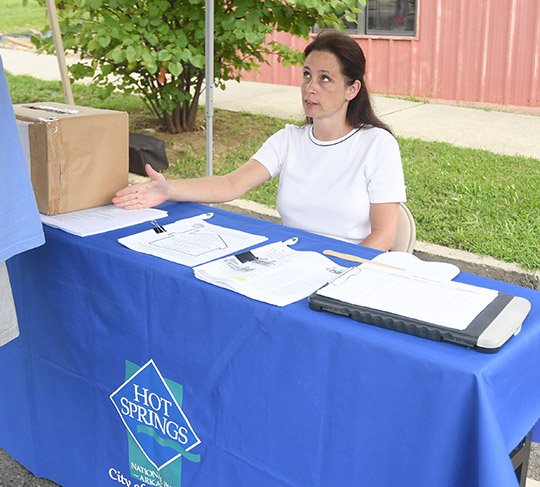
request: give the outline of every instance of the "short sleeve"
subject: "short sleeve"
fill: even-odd
[[[289,140],[287,132],[287,128],[280,130],[267,139],[256,153],[251,157],[261,163],[269,172],[272,177],[279,175],[282,169],[287,151]]]
[[[45,240],[42,226],[23,153],[3,66],[0,58],[0,170],[2,175],[0,179],[0,218],[4,231],[0,232],[0,261],[4,261],[15,255],[43,244]]]
[[[398,142],[390,133],[381,129],[374,141],[374,157],[370,159],[366,167],[367,189],[371,203],[406,202],[406,194],[403,170]]]

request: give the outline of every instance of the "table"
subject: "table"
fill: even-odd
[[[67,486],[148,486],[153,485],[194,487],[359,486],[464,486],[508,487],[517,483],[508,455],[540,417],[540,292],[461,272],[457,280],[523,296],[534,304],[521,333],[495,354],[485,354],[454,345],[426,340],[308,309],[307,299],[280,309],[194,279],[192,269],[128,250],[116,242],[117,238],[150,228],[145,224],[83,239],[46,227],[47,244],[8,261],[22,336],[0,350],[0,446],[33,472]],[[297,248],[321,251],[326,248],[373,257],[375,251],[214,208],[212,223],[268,236],[269,242],[299,236]],[[209,211],[202,205],[168,203],[162,207],[170,212],[164,223]]]

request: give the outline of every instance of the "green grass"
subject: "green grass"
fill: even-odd
[[[409,205],[417,223],[418,239],[493,257],[510,262],[515,262],[527,269],[540,269],[540,194],[537,187],[540,176],[540,161],[532,158],[503,156],[482,150],[458,148],[446,143],[427,142],[416,139],[399,139],[408,189]]]
[[[0,33],[5,34],[24,34],[30,31],[34,32],[42,31],[45,27],[49,25],[49,21],[46,8],[35,0],[28,0],[26,5],[23,4],[23,0],[0,0]]]
[[[40,101],[45,101],[64,102],[64,95],[60,81],[49,81],[39,80],[31,76],[24,75],[18,76],[14,76],[7,72],[6,74],[12,100],[13,104]],[[129,111],[132,116],[149,116],[141,99],[137,97],[117,93],[113,93],[109,98],[105,99],[101,98],[103,90],[94,86],[77,83],[73,83],[72,88],[73,94],[77,104],[82,105],[89,105],[98,108],[105,108]]]
[[[516,263],[526,269],[540,270],[540,193],[537,186],[540,179],[540,163],[537,159],[499,155],[482,150],[458,148],[449,144],[399,138],[409,198],[408,203],[417,223],[417,236],[420,240],[497,258],[504,261]],[[257,115],[216,110],[214,120],[214,170],[217,175],[228,172],[248,160],[266,138],[284,125],[285,120]],[[175,135],[158,132],[152,133],[165,140],[170,166],[166,173],[170,177],[196,177],[205,173],[205,131],[200,131]],[[115,94],[105,101],[100,99],[100,89],[75,83],[73,88],[76,104],[129,111],[131,130],[155,129],[157,123],[146,110],[140,99],[129,95]],[[7,76],[14,103],[34,101],[63,101],[61,82],[45,82],[26,76]],[[274,180],[250,192],[246,197],[274,208],[277,184]],[[199,124],[204,125],[204,111],[199,112]]]

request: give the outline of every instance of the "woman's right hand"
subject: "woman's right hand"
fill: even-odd
[[[165,177],[153,169],[150,164],[145,164],[145,171],[152,180],[124,188],[118,191],[112,201],[115,206],[126,209],[137,209],[153,207],[159,205],[168,200],[169,196],[169,184]]]

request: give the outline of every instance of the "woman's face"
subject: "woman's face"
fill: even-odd
[[[344,77],[341,72],[339,61],[334,54],[324,51],[312,51],[305,59],[301,89],[303,106],[306,116],[313,118],[314,122],[318,120],[331,120],[337,123],[341,123],[345,121],[348,104],[356,95],[360,88],[360,81],[355,81],[352,85],[348,86]]]

